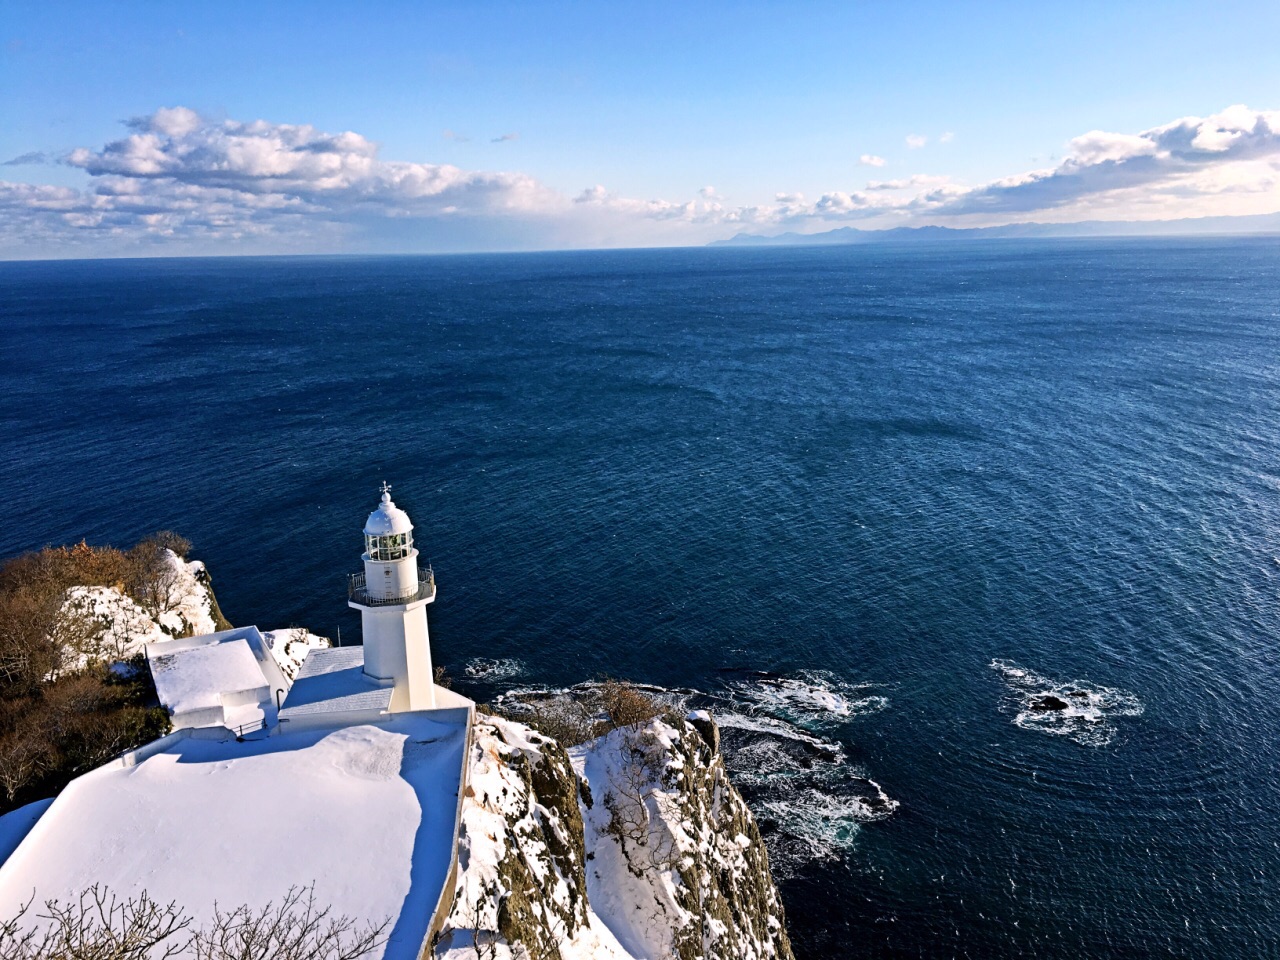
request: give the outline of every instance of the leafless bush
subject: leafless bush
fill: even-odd
[[[161,548],[170,550],[181,559],[186,559],[192,548],[191,542],[186,538],[171,530],[159,530],[142,542],[149,543]]]
[[[178,956],[191,942],[187,930],[193,920],[173,903],[159,905],[144,891],[137,898],[122,900],[100,885],[94,885],[80,895],[78,900],[65,904],[53,899],[45,903],[45,913],[39,914],[42,925],[23,925],[23,919],[31,906],[30,900],[13,919],[0,923],[0,956],[8,960],[154,960]]]
[[[656,867],[666,869],[676,866],[681,856],[679,846],[667,824],[679,817],[678,801],[663,787],[667,760],[665,748],[652,732],[630,730],[620,738],[618,773],[604,797],[604,804],[610,815],[607,831],[618,839],[624,850],[629,842]]]
[[[526,724],[556,741],[566,748],[588,741],[599,735],[599,721],[590,706],[571,696],[561,695],[532,700],[521,701],[519,708],[509,709],[503,714],[510,718]]]
[[[15,801],[27,786],[37,781],[57,764],[57,752],[40,730],[13,728],[0,734],[0,787],[3,791],[8,805],[15,805]]]
[[[0,690],[7,696],[27,695],[36,691],[47,679],[60,671],[64,657],[63,650],[50,634],[50,626],[61,603],[61,592],[54,593],[42,585],[30,584],[11,584],[0,581]]]
[[[144,891],[133,899],[122,900],[101,885],[94,885],[69,904],[50,899],[32,923],[25,920],[32,906],[30,901],[11,919],[0,922],[0,956],[6,960],[163,960],[181,955],[193,956],[199,960],[357,960],[385,944],[389,918],[379,925],[361,924],[346,916],[333,917],[329,908],[316,905],[313,886],[291,888],[278,905],[271,903],[257,909],[244,905],[226,913],[215,907],[212,925],[193,931],[191,917],[174,902],[159,905]]]
[[[376,926],[372,924],[357,925],[357,921],[345,915],[332,917],[330,907],[316,905],[313,885],[291,888],[277,906],[271,902],[256,910],[245,904],[227,913],[215,906],[213,926],[197,932],[192,941],[196,960],[354,960],[366,956],[385,943],[390,918]]]
[[[158,621],[162,615],[176,610],[186,595],[184,582],[179,567],[166,547],[154,538],[150,538],[137,544],[128,554],[130,562],[129,578],[126,583],[127,592],[138,602],[151,618]]]

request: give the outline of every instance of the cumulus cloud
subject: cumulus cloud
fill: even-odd
[[[940,143],[950,143],[954,138],[954,132],[948,131],[941,134],[938,138]]]
[[[1266,178],[1267,163],[1280,157],[1280,111],[1257,111],[1238,105],[1208,117],[1187,117],[1131,135],[1093,130],[1070,141],[1070,153],[1057,167],[1002,179],[971,191],[951,204],[945,212],[952,214],[987,213],[1021,213],[1050,210],[1122,193],[1132,200],[1136,190],[1167,198],[1182,190],[1184,196],[1211,194]]]
[[[867,166],[878,167],[884,167],[887,161],[882,157],[876,155],[866,154],[862,154],[859,159],[860,164]]]
[[[564,205],[564,199],[526,174],[464,170],[452,165],[382,160],[377,145],[355,132],[327,133],[307,125],[208,119],[185,107],[173,107],[127,121],[128,135],[96,149],[76,148],[62,161],[89,174],[90,186],[80,191],[6,184],[0,201],[7,218],[5,237],[12,239],[14,223],[27,223],[36,237],[82,241],[94,235],[155,239],[233,239],[255,236],[328,236],[341,226],[376,219],[486,217],[534,217]]]
[[[551,199],[550,193],[525,174],[466,171],[451,165],[379,160],[377,145],[355,132],[324,133],[309,125],[276,124],[263,121],[208,121],[180,106],[128,122],[134,133],[96,150],[82,148],[71,151],[66,162],[98,178],[120,178],[235,192],[247,196],[279,196],[338,210],[355,206],[383,208],[392,213],[443,213],[536,210]]]
[[[927,136],[913,134],[905,137],[905,144],[910,149],[918,149],[924,147],[927,142]]]
[[[689,199],[637,198],[596,185],[565,196],[523,173],[465,170],[453,165],[384,160],[375,143],[354,132],[327,133],[311,126],[205,118],[185,107],[172,107],[128,121],[126,135],[98,148],[74,149],[60,161],[84,172],[88,183],[81,189],[0,181],[0,248],[24,256],[43,244],[44,255],[71,255],[92,246],[111,252],[147,243],[168,250],[203,239],[201,251],[234,249],[284,251],[360,249],[349,242],[353,236],[410,240],[399,249],[444,249],[459,236],[471,238],[466,248],[696,242],[722,235],[725,225],[811,230],[849,221],[876,227],[935,222],[997,223],[1020,219],[1151,219],[1219,213],[1269,212],[1280,207],[1280,113],[1233,107],[1207,118],[1188,117],[1135,134],[1092,130],[1071,140],[1067,158],[1053,168],[1026,172],[972,188],[933,173],[869,182],[860,190],[838,185],[811,199],[796,191],[777,192],[768,202],[733,206],[710,185],[697,189]],[[885,164],[881,157],[863,154],[859,162],[876,168]],[[15,166],[47,155],[30,154],[9,161]],[[515,245],[503,242],[514,230],[524,239]]]

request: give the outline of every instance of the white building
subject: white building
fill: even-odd
[[[239,733],[271,727],[275,724],[277,702],[290,687],[257,627],[250,626],[194,637],[169,640],[145,645],[145,651],[160,702],[169,711],[173,729],[211,727],[223,727]]]

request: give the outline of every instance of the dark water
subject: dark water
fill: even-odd
[[[564,685],[601,672],[722,695],[736,726],[738,764],[771,837],[800,957],[1280,956],[1278,780],[1280,571],[1280,240],[1173,242],[977,243],[947,247],[619,252],[480,257],[0,264],[0,555],[73,539],[124,544],[159,526],[184,531],[211,567],[225,612],[234,623],[301,624],[354,641],[360,621],[345,607],[344,574],[358,570],[361,526],[383,477],[412,517],[441,589],[431,613],[435,655],[459,676],[480,657],[514,660],[507,683]],[[892,811],[842,783],[879,783]],[[1069,711],[1032,710],[1052,693]]]

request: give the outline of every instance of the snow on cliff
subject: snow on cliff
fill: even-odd
[[[214,602],[204,564],[198,561],[186,562],[166,548],[161,554],[168,573],[162,595],[149,611],[117,586],[79,586],[68,589],[63,609],[68,614],[87,618],[92,626],[91,632],[77,643],[71,654],[75,666],[81,666],[90,660],[123,661],[141,652],[144,645],[177,637],[212,633],[218,629],[214,614]]]
[[[566,753],[556,742],[520,724],[494,716],[477,715],[471,760],[470,785],[463,808],[456,898],[436,949],[437,959],[555,957],[564,960],[646,960],[671,957],[758,960],[792,957],[782,906],[769,871],[767,854],[751,814],[729,780],[718,752],[716,728],[707,716],[690,722],[669,717],[619,729]]]
[[[327,649],[332,646],[330,639],[310,633],[306,628],[292,627],[263,632],[262,636],[285,677],[291,682],[296,679],[298,671],[312,649]]]

